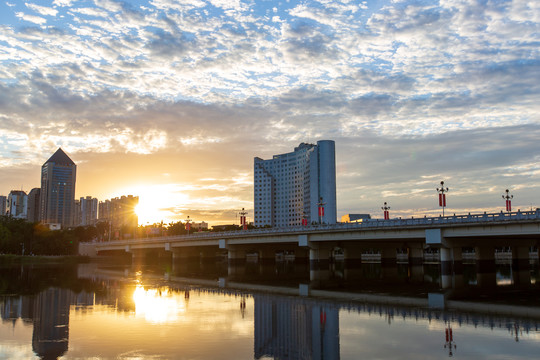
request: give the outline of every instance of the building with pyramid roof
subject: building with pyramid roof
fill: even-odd
[[[75,187],[76,181],[76,165],[60,147],[42,166],[41,177],[40,208],[40,220],[51,227],[67,227],[72,226],[74,214]]]

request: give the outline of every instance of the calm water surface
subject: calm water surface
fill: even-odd
[[[231,270],[226,265],[197,263],[183,266],[121,266],[86,264],[76,266],[0,266],[0,302],[2,322],[0,326],[0,358],[11,359],[340,359],[378,358],[433,359],[452,357],[467,359],[489,358],[498,359],[537,358],[540,353],[540,299],[537,285],[538,265],[531,266],[530,281],[517,283],[510,265],[498,265],[491,283],[482,287],[473,266],[465,266],[463,279],[450,279],[461,286],[441,289],[446,280],[440,277],[437,264],[412,271],[406,265],[388,269],[376,264],[365,264],[354,272],[335,266],[318,281],[305,267],[285,263],[270,267],[253,264]]]

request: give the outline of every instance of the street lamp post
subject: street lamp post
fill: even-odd
[[[510,195],[509,193],[509,189],[506,189],[505,191],[506,195],[502,195],[502,198],[505,199],[506,203],[506,211],[510,213],[511,211],[511,199],[513,199],[513,195]]]
[[[187,236],[188,234],[189,236],[189,234],[191,227],[191,220],[189,216],[187,216],[186,223]]]
[[[380,208],[383,210],[384,218],[384,220],[389,220],[389,214],[390,206],[387,206],[387,202],[384,202],[384,206]]]
[[[304,210],[302,217],[302,226],[307,226],[308,224],[307,215],[305,211]]]
[[[323,202],[323,198],[321,197],[320,196],[319,203],[317,203],[318,207],[319,223],[320,224],[322,224],[322,220],[324,216],[324,207],[325,203]]]
[[[441,187],[436,189],[438,193],[439,197],[439,206],[442,207],[442,215],[444,218],[444,209],[446,206],[446,195],[445,193],[449,191],[449,188],[447,186],[445,189],[444,185],[444,181],[441,181],[440,183]]]
[[[246,217],[247,211],[244,210],[244,208],[241,209],[243,210],[239,212],[240,216],[240,222],[243,230],[247,230],[247,226]]]

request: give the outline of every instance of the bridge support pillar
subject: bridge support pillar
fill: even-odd
[[[417,246],[412,246],[408,247],[408,259],[409,265],[413,266],[422,265],[424,260],[423,255],[424,251],[423,246],[419,245]]]
[[[487,287],[496,286],[496,277],[495,256],[494,247],[489,245],[482,245],[475,247],[476,260],[477,282],[479,286]]]
[[[441,288],[459,287],[463,286],[463,275],[462,252],[462,248],[455,246],[450,248],[442,247],[439,250],[440,255],[441,273]]]
[[[245,270],[246,258],[246,252],[239,249],[233,248],[228,248],[228,275],[231,276],[239,274]]]
[[[275,250],[271,249],[265,249],[259,251],[259,263],[262,264],[266,265],[275,264],[275,260],[276,256]]]
[[[516,246],[512,248],[512,271],[513,281],[514,285],[521,286],[527,286],[531,284],[530,267],[530,260],[529,247],[521,246]]]
[[[327,280],[330,276],[329,265],[330,254],[330,250],[319,246],[315,247],[311,247],[309,252],[310,256],[310,279],[313,283],[313,281]]]
[[[186,262],[191,260],[192,261],[198,260],[199,255],[195,250],[187,248],[175,248],[172,252],[172,258],[173,262],[177,262],[179,261]]]
[[[201,261],[213,262],[216,260],[216,256],[215,249],[213,248],[209,249],[203,249],[199,251],[199,256]]]
[[[422,281],[424,276],[423,263],[423,257],[424,251],[423,246],[419,245],[420,246],[414,246],[408,247],[408,260],[410,271],[411,280],[416,281]]]
[[[398,277],[397,258],[397,246],[389,246],[380,248],[381,260],[381,269],[383,278],[390,279]]]
[[[362,248],[354,247],[346,247],[342,250],[344,250],[344,274],[345,278],[354,278],[362,273],[361,266],[362,268]]]

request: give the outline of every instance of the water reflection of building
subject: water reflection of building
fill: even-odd
[[[19,318],[28,324],[33,323],[32,349],[41,359],[56,359],[64,354],[68,350],[70,305],[76,305],[83,306],[92,305],[94,300],[94,295],[83,292],[75,295],[71,290],[55,288],[50,288],[34,296],[26,296],[8,297],[4,298],[2,302],[1,317],[3,322],[10,321],[14,323]]]
[[[280,359],[339,359],[339,315],[338,307],[318,303],[304,299],[283,297],[281,296],[256,294],[254,298],[255,332],[255,359],[267,356]]]
[[[34,306],[35,311],[32,344],[33,351],[43,359],[55,359],[64,354],[68,350],[69,330],[69,316],[71,300],[71,291],[64,289],[54,288],[50,288],[37,295]]]

